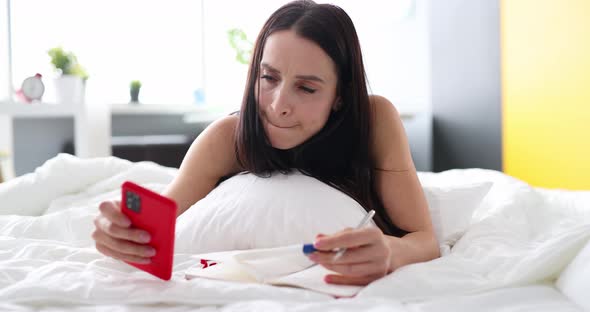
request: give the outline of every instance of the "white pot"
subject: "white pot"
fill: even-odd
[[[74,104],[81,103],[84,99],[84,84],[83,79],[78,76],[70,75],[63,75],[55,79],[56,97],[56,102],[59,104]]]

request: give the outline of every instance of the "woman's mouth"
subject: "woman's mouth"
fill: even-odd
[[[296,125],[286,126],[278,125],[273,123],[267,119],[267,121],[271,126],[282,129],[288,129],[296,127]]]

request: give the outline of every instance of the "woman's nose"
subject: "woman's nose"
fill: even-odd
[[[279,91],[273,100],[272,105],[271,103],[272,108],[276,115],[281,117],[285,117],[289,116],[292,112],[292,107],[289,101],[288,96],[285,92]]]

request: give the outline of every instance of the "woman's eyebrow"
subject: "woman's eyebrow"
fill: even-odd
[[[270,65],[266,63],[261,63],[261,67],[262,67],[267,70],[271,72],[280,74],[280,71],[276,69]]]
[[[297,75],[296,78],[305,80],[321,82],[321,83],[325,83],[325,81],[319,77],[315,75]],[[280,74],[280,71],[270,65],[266,63],[261,63],[261,67],[262,67],[267,70],[274,73]]]
[[[313,75],[297,75],[296,78],[299,79],[312,81],[316,81],[321,83],[325,83],[324,80],[323,80],[317,76]]]

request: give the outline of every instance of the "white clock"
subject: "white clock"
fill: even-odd
[[[22,93],[26,100],[30,102],[34,100],[41,100],[45,90],[45,87],[41,79],[42,75],[38,73],[35,76],[29,77],[24,80],[22,84],[21,89]]]

